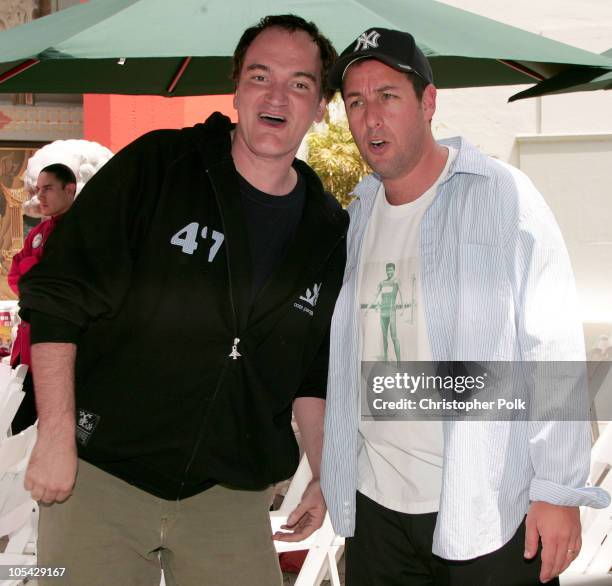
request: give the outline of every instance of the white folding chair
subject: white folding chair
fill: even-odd
[[[0,444],[0,537],[9,538],[4,552],[0,553],[0,566],[31,565],[36,564],[36,543],[38,519],[38,507],[36,502],[32,500],[28,491],[23,487],[25,472],[30,454],[36,439],[37,430],[35,425],[14,436],[4,439]],[[3,586],[10,586],[21,584],[21,579],[2,581]]]
[[[582,584],[581,580],[587,576],[594,583],[599,584],[601,579],[606,580],[612,585],[612,517],[612,505],[604,509],[585,508],[581,513],[582,533],[582,545],[581,552],[561,578],[562,584]],[[591,452],[591,464],[590,477],[593,484],[612,493],[612,422],[608,422],[600,434],[598,422],[594,422],[595,440]],[[589,379],[593,389],[599,391],[601,398],[609,400],[609,393],[612,386],[612,373],[610,362],[612,355],[612,335],[600,336],[588,355],[589,363]]]
[[[10,436],[10,426],[24,395],[22,387],[28,368],[25,364],[12,369],[8,364],[0,363],[0,536],[6,540],[6,547],[0,554],[0,566],[27,565],[36,564],[36,543],[38,519],[38,507],[23,486],[26,469],[30,454],[36,439],[37,428],[33,426],[14,436]],[[23,583],[21,579],[9,580],[2,580],[3,586],[11,586]]]
[[[340,586],[337,563],[342,554],[344,546],[344,539],[335,534],[328,514],[326,514],[323,525],[307,539],[300,542],[290,543],[278,541],[274,541],[277,553],[302,550],[309,550],[294,586],[319,586],[324,579],[330,579],[332,586]],[[312,478],[312,474],[305,454],[304,454],[283,501],[278,511],[271,512],[270,515],[273,532],[279,529],[281,525],[285,523],[287,517],[299,503],[305,489]]]
[[[572,576],[579,575],[589,575],[593,579],[597,576],[608,577],[612,586],[612,577],[609,573],[612,568],[612,504],[605,509],[596,509],[586,508],[582,513],[581,519],[583,531],[581,552],[564,574],[562,584],[572,584]],[[608,422],[603,432],[596,441],[592,449],[591,462],[591,478],[594,485],[599,486],[612,493],[612,422]]]

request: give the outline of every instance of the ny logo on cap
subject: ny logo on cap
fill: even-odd
[[[365,50],[369,48],[378,48],[378,41],[380,37],[380,33],[374,30],[373,30],[368,33],[366,32],[362,33],[358,39],[357,44],[354,51]]]

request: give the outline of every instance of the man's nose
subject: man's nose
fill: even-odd
[[[383,118],[380,109],[376,103],[371,103],[366,105],[366,116],[365,114],[366,123],[369,129],[375,129],[380,128],[383,124]]]
[[[272,82],[269,87],[266,96],[267,101],[271,104],[278,106],[286,105],[287,101],[287,89],[285,85],[280,83]]]

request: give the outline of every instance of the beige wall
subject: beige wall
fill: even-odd
[[[603,91],[554,96],[507,103],[508,97],[529,86],[507,86],[498,88],[480,88],[460,90],[441,90],[438,95],[438,108],[434,129],[439,137],[462,134],[493,156],[518,165],[518,151],[515,138],[518,134],[537,133],[579,133],[612,132],[612,91]],[[608,0],[481,0],[442,0],[447,4],[462,8],[505,23],[595,52],[600,53],[612,47],[612,1]]]
[[[592,345],[600,334],[612,334],[612,91],[585,92],[526,100],[508,104],[508,97],[526,86],[438,91],[438,111],[434,120],[434,133],[439,137],[461,134],[489,154],[521,168],[530,176],[553,210],[564,234],[575,272],[588,346]],[[598,53],[612,48],[612,0],[448,0],[442,0],[447,4],[461,8]]]
[[[531,178],[552,208],[566,240],[576,278],[581,305],[582,318],[586,325],[587,341],[589,347],[594,344],[598,335],[612,333],[612,173],[612,133],[567,136],[553,135],[535,135],[518,137],[519,165]]]

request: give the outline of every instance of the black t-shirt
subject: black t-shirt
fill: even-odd
[[[251,305],[274,271],[281,262],[300,222],[306,197],[306,183],[298,171],[298,180],[293,190],[288,194],[281,196],[270,195],[257,189],[239,175],[239,181],[241,200],[246,218],[251,256],[252,279],[250,297]],[[327,377],[329,346],[329,332],[328,332],[295,397],[306,396],[325,398]]]
[[[252,279],[250,296],[251,304],[284,257],[288,247],[300,222],[304,206],[306,192],[304,180],[298,172],[298,180],[293,190],[288,194],[281,196],[270,195],[257,189],[239,175],[239,181],[241,200],[246,217],[251,257]]]

